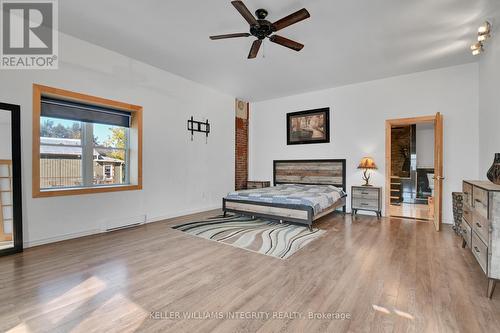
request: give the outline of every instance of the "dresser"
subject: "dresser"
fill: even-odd
[[[353,215],[357,214],[358,210],[371,211],[375,212],[380,219],[382,215],[381,211],[382,209],[382,187],[366,186],[352,186],[351,191],[351,210]]]
[[[270,187],[270,181],[247,181],[247,189],[253,189]]]
[[[488,282],[487,297],[492,298],[497,280],[500,279],[500,186],[487,181],[463,181],[463,191],[464,195],[462,233],[463,241],[462,246],[471,250],[481,268],[488,278]]]

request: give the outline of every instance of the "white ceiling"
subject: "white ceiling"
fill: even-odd
[[[500,1],[494,0],[246,0],[245,4],[253,12],[260,7],[268,9],[271,22],[304,7],[311,13],[311,18],[282,30],[279,34],[305,44],[305,48],[299,53],[266,41],[258,59],[246,60],[253,38],[245,38],[216,41],[209,40],[209,35],[248,31],[248,25],[228,0],[146,0],[142,1],[120,0],[59,0],[60,31],[107,48],[240,98],[255,101],[337,86],[476,61],[468,49],[481,22],[496,15]]]

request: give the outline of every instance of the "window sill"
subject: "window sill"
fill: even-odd
[[[109,186],[103,186],[83,188],[75,188],[42,190],[34,191],[33,198],[53,197],[60,196],[82,195],[87,194],[91,194],[111,192],[125,191],[142,190],[142,185],[113,185]]]

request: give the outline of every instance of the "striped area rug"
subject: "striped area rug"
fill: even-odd
[[[311,231],[307,228],[308,227],[284,223],[282,224],[275,222],[241,216],[229,216],[225,218],[221,216],[219,216],[203,221],[191,222],[174,226],[172,228],[200,237],[220,242],[240,248],[270,256],[282,259],[288,258],[309,243],[320,237],[326,231],[315,228]]]

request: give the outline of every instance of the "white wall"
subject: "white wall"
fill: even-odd
[[[461,190],[461,179],[478,177],[478,156],[478,68],[476,63],[385,79],[266,101],[252,104],[250,118],[250,162],[249,179],[272,180],[272,160],[280,159],[347,158],[347,179],[348,191],[351,185],[361,184],[361,171],[356,169],[360,159],[368,154],[374,158],[379,167],[372,180],[375,185],[384,186],[385,168],[385,119],[429,115],[441,112],[444,116],[444,174],[446,178],[444,185],[444,221],[452,222],[451,192]],[[325,107],[331,107],[331,143],[325,144],[286,146],[286,113],[296,111]]]
[[[22,105],[22,139],[24,206],[24,236],[27,246],[97,232],[103,229],[109,220],[135,218],[146,214],[149,221],[220,207],[222,196],[234,188],[234,98],[169,73],[102,48],[65,35],[60,35],[60,70],[4,71],[0,74],[0,101]],[[31,195],[31,141],[32,83],[38,83],[144,106],[143,175],[143,190],[89,195],[33,199]],[[192,115],[198,119],[208,118],[212,124],[212,131],[206,145],[204,135],[197,135],[192,143],[186,127],[187,119]]]
[[[10,122],[8,123],[0,123],[0,159],[5,159],[9,160],[12,158],[11,139],[11,126]],[[0,110],[0,113],[4,112],[10,116],[10,112]]]
[[[416,124],[416,142],[417,164],[417,168],[434,168],[434,125],[430,124]]]
[[[495,153],[500,153],[500,95],[499,91],[500,85],[500,20],[493,25],[494,30],[491,39],[487,41],[485,48],[485,52],[479,56],[479,120],[480,145],[479,168],[479,175],[481,179],[486,179],[486,174],[493,161]]]

